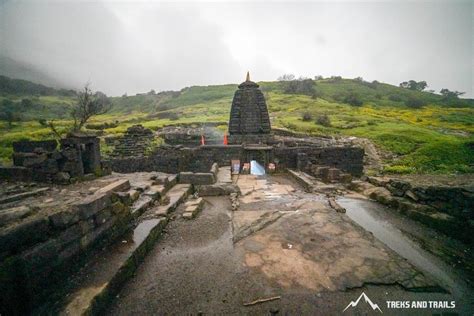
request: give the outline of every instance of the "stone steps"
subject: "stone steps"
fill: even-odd
[[[177,184],[166,193],[167,197],[169,197],[169,202],[164,205],[159,205],[148,210],[144,215],[147,219],[148,218],[168,217],[168,215],[176,209],[178,205],[182,203],[192,191],[192,184]]]
[[[204,205],[204,200],[200,197],[201,198],[193,199],[189,199],[184,205],[184,212],[182,216],[183,218],[188,219],[193,219],[202,209]]]
[[[133,200],[132,219],[136,222],[135,226],[118,239],[111,245],[102,249],[90,259],[84,267],[69,280],[67,294],[60,297],[66,297],[52,307],[43,307],[44,311],[55,310],[54,314],[67,315],[84,315],[99,314],[109,302],[119,291],[121,287],[134,273],[148,252],[153,246],[168,222],[168,217],[159,214],[168,214],[182,203],[192,191],[192,186],[177,184],[176,177],[169,177],[164,184],[149,185],[143,187],[144,191],[140,194],[132,194],[137,190],[133,189],[123,193]],[[156,200],[165,201],[167,205],[152,206]],[[149,214],[158,214],[153,217]],[[42,314],[41,309],[37,313]]]
[[[313,183],[309,177],[309,175],[305,174],[305,173],[289,169],[288,168],[288,172],[293,179],[294,179],[303,187],[305,191],[309,193],[313,192]]]
[[[166,179],[161,179],[155,182],[161,182],[164,184],[157,184],[146,187],[146,191],[140,195],[140,197],[134,202],[132,206],[131,211],[133,218],[137,218],[141,215],[153,205],[155,201],[159,201],[163,205],[168,205],[170,197],[166,193],[170,190],[176,185],[177,181],[177,175],[167,177]]]
[[[67,299],[56,310],[58,315],[84,315],[99,314],[110,301],[115,296],[126,281],[132,277],[135,271],[146,255],[152,248],[169,220],[163,218],[145,219],[141,219],[136,227],[125,235],[112,245],[104,249],[94,257],[92,261],[86,266],[76,275],[71,279],[76,286],[66,295]]]
[[[318,180],[314,177],[304,172],[288,169],[289,174],[303,187],[305,191],[309,193],[314,192],[322,193],[324,194],[328,193],[332,194],[339,188],[332,184],[327,184]]]
[[[170,177],[162,184],[146,186],[146,190],[133,202],[131,211],[138,224],[132,229],[110,246],[103,249],[74,277],[72,283],[76,286],[66,295],[67,299],[61,303],[60,307],[56,308],[58,315],[85,315],[98,314],[119,291],[121,287],[134,273],[148,252],[153,246],[168,222],[167,215],[186,199],[193,189],[191,185],[176,184],[176,177]],[[160,205],[150,208],[156,200],[168,202],[164,205]]]

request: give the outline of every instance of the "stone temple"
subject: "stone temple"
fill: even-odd
[[[228,130],[230,135],[229,139],[230,143],[257,143],[266,142],[271,132],[271,125],[268,111],[264,96],[259,87],[255,82],[250,81],[249,73],[247,73],[246,81],[240,84],[234,95],[232,103]]]

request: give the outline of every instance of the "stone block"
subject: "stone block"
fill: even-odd
[[[368,194],[370,198],[375,200],[381,203],[389,206],[393,198],[391,194],[387,189],[380,187],[376,187],[374,188],[369,190]]]
[[[71,208],[70,210],[66,210],[55,213],[50,215],[49,219],[51,223],[54,228],[63,229],[79,221],[79,214],[73,210]]]
[[[64,184],[66,184],[70,182],[71,177],[69,173],[65,172],[59,172],[55,174],[53,180],[55,183]]]
[[[109,219],[109,220],[93,230],[82,237],[80,241],[81,247],[81,249],[86,250],[100,239],[105,236],[107,232],[114,224],[116,220],[113,218]]]
[[[57,255],[58,264],[63,264],[74,257],[80,253],[81,253],[81,245],[80,240],[75,240],[77,241],[72,242],[59,252],[58,257]]]
[[[94,217],[94,221],[96,226],[99,226],[103,224],[109,219],[111,218],[112,214],[112,212],[108,209],[107,208],[98,212]],[[114,210],[119,212],[116,213],[121,213],[123,209],[123,204],[122,204],[119,202],[117,202],[121,204],[117,206],[114,209]],[[115,206],[115,205],[116,204],[112,205]]]
[[[397,196],[402,197],[406,194],[404,193],[412,188],[409,182],[400,180],[392,179],[390,179],[388,186],[387,184],[387,189],[391,191],[394,196]]]
[[[40,148],[44,149],[45,151],[50,152],[54,151],[57,147],[57,141],[55,140],[46,140],[44,141],[22,141],[14,142],[12,143],[14,152],[27,152],[25,153],[31,152],[29,153],[34,152],[35,149]]]
[[[19,181],[30,181],[33,177],[33,173],[31,169],[23,167],[17,166],[1,167],[0,165],[0,179],[5,179]]]
[[[84,234],[82,229],[80,225],[76,223],[76,225],[71,226],[64,231],[60,234],[59,234],[57,238],[61,244],[67,244],[75,240],[77,240],[81,238]]]
[[[132,200],[130,195],[130,191],[126,192],[114,192],[112,195],[112,199],[114,202],[119,201],[125,205],[130,205],[132,204]]]
[[[121,180],[117,180],[112,183],[107,185],[108,186],[103,187],[96,191],[96,194],[105,194],[109,195],[113,193],[114,192],[121,192],[126,191],[130,189],[130,184],[128,179],[119,179]]]
[[[21,219],[26,217],[32,213],[33,211],[30,207],[23,205],[21,206],[5,209],[0,210],[0,226],[5,226],[10,223]]]
[[[50,232],[49,220],[45,217],[35,217],[37,218],[25,219],[17,225],[12,225],[8,227],[0,232],[0,253],[13,250],[17,251],[30,245],[48,239]]]
[[[201,196],[217,196],[228,195],[232,193],[235,193],[240,194],[240,190],[238,186],[233,184],[215,184],[211,185],[203,185],[197,186],[197,191],[200,197]]]
[[[340,182],[345,183],[351,183],[352,179],[352,175],[348,173],[344,173],[340,174]]]
[[[72,205],[73,210],[78,214],[81,219],[86,219],[107,207],[111,204],[111,195],[104,193],[97,194],[88,196],[83,200]]]
[[[216,179],[212,173],[201,173],[185,172],[181,172],[179,175],[179,183],[188,184],[202,185],[211,184],[215,183]]]
[[[48,158],[46,153],[42,153],[44,154],[34,154],[34,156],[26,157],[23,160],[23,162],[22,166],[27,167],[32,167],[36,166],[45,162]]]
[[[329,168],[327,178],[328,181],[335,181],[339,180],[340,170],[336,168]]]

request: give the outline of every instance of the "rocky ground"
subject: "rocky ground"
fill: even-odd
[[[126,284],[107,311],[111,315],[152,314],[339,314],[352,301],[356,301],[363,291],[375,303],[379,305],[384,314],[425,314],[430,315],[434,312],[452,312],[452,309],[387,309],[387,301],[426,300],[435,301],[454,300],[453,296],[445,292],[430,275],[425,275],[412,265],[351,220],[346,214],[337,212],[329,206],[326,196],[322,194],[306,193],[295,183],[288,178],[276,176],[262,178],[241,175],[235,180],[243,193],[233,204],[228,197],[206,197],[202,212],[193,221],[183,218],[184,206],[179,207],[174,218],[168,225],[165,233],[138,269],[135,277]],[[373,310],[366,302],[347,312],[363,314]],[[468,314],[469,306],[458,306],[457,312]],[[260,299],[272,299],[266,302],[255,302]]]

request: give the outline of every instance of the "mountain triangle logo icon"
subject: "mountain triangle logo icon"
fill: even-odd
[[[365,302],[366,303],[370,305],[370,306],[374,311],[377,310],[381,313],[383,313],[382,311],[377,304],[373,303],[367,295],[363,292],[362,293],[358,298],[356,301],[351,301],[343,311],[344,312],[350,307],[355,307],[358,305],[362,298],[364,298]]]

